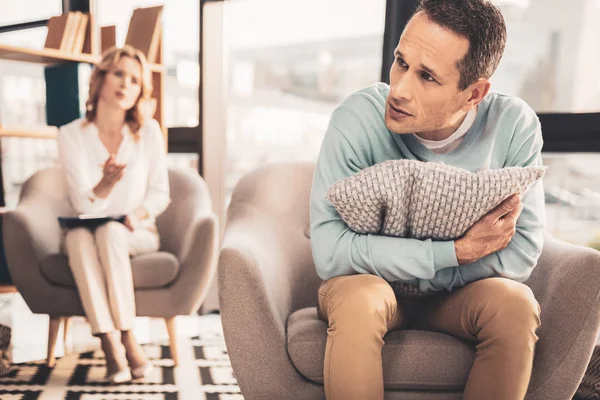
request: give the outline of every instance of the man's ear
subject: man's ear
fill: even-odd
[[[466,102],[462,108],[464,111],[468,111],[473,108],[477,106],[489,92],[491,85],[490,81],[481,77],[480,79],[470,85],[465,91],[466,95],[468,96]]]

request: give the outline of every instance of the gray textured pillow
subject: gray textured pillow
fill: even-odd
[[[328,191],[327,197],[343,219],[353,231],[360,233],[368,233],[420,239],[449,240],[459,238],[479,219],[513,193],[524,193],[530,185],[543,176],[546,167],[511,167],[495,170],[483,170],[475,173],[459,168],[443,164],[413,160],[390,160],[367,168],[352,176],[335,183]]]

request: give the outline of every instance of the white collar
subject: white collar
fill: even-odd
[[[83,128],[92,131],[98,134],[99,134],[99,130],[97,126],[94,121],[89,121],[84,117],[82,121]],[[125,137],[127,137],[131,132],[131,130],[128,123],[126,122],[125,122],[122,127],[120,133]]]
[[[428,140],[421,137],[415,134],[412,134],[424,145],[430,149],[437,149],[442,148],[446,146],[450,143],[465,135],[473,124],[476,118],[477,111],[477,107],[473,107],[467,114],[465,118],[457,130],[451,135],[447,138],[439,141],[433,140]]]

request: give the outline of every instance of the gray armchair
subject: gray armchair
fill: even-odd
[[[311,254],[309,234],[309,195],[314,169],[314,165],[286,163],[267,166],[244,177],[236,187],[228,211],[227,224],[219,261],[219,293],[224,334],[232,366],[242,392],[246,399],[324,399],[323,370],[327,325],[316,317],[317,289],[321,281],[316,274]],[[586,369],[600,328],[600,252],[568,244],[547,236],[541,259],[527,283],[532,289],[542,308],[541,321],[532,377],[527,399],[560,400],[571,399]],[[460,399],[475,353],[473,344],[439,333],[407,330],[390,332],[386,336],[383,352],[385,399]]]
[[[193,170],[169,169],[169,177],[172,202],[164,213],[157,218],[157,225],[161,240],[161,247],[158,252],[143,254],[132,259],[137,315],[164,318],[169,332],[173,361],[177,364],[177,347],[174,317],[178,315],[188,315],[197,311],[206,295],[216,270],[218,247],[218,220],[211,210],[210,196],[204,180]],[[61,230],[56,217],[75,214],[69,202],[64,174],[60,166],[34,173],[23,186],[18,207],[4,216],[3,222],[4,244],[9,271],[17,288],[27,304],[34,313],[50,314],[50,324],[48,354],[48,365],[54,365],[54,348],[62,318],[67,322],[69,316],[83,316],[84,313],[68,263],[67,257],[60,252]]]

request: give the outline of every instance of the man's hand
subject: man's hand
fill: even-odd
[[[522,211],[523,207],[519,196],[515,194],[505,200],[498,206],[483,217],[468,230],[463,237],[455,241],[456,257],[460,265],[468,264],[476,261],[490,254],[494,253],[507,247],[516,231],[516,222]]]

